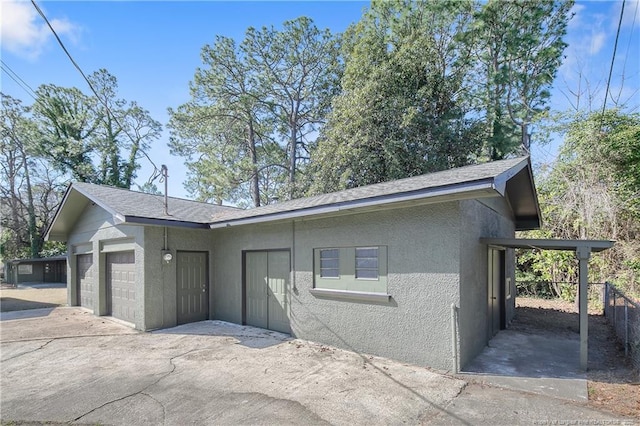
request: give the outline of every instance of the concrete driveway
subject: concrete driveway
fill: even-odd
[[[554,399],[475,385],[419,367],[350,352],[292,338],[279,333],[216,321],[195,323],[153,333],[140,333],[111,320],[94,316],[79,308],[58,308],[32,311],[29,317],[3,315],[1,323],[1,344],[0,413],[1,421],[96,424],[162,424],[173,425],[206,424],[511,424],[573,419],[628,421],[578,405]]]

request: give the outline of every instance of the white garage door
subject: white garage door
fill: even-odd
[[[81,306],[93,310],[93,285],[94,285],[92,264],[93,262],[93,254],[84,254],[82,255],[77,255],[76,261],[77,265],[77,281],[78,303]]]
[[[108,253],[106,257],[106,266],[107,310],[109,314],[116,318],[133,323],[135,322],[135,256],[133,251],[121,252]]]

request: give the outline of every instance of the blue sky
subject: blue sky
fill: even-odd
[[[278,26],[284,21],[305,15],[312,18],[318,27],[340,32],[359,19],[369,2],[349,1],[291,2],[278,1],[244,2],[193,1],[134,2],[120,1],[97,2],[91,1],[38,1],[40,6],[54,26],[74,58],[86,74],[103,67],[118,78],[120,97],[130,101],[135,100],[164,125],[168,122],[167,107],[176,107],[189,99],[188,84],[201,62],[199,56],[202,45],[213,43],[216,34],[241,39],[248,27]],[[622,1],[578,1],[574,7],[575,16],[569,25],[567,57],[558,75],[552,97],[551,108],[561,110],[569,108],[570,91],[586,90],[588,81],[594,109],[601,108]],[[2,25],[1,53],[3,62],[33,89],[44,83],[77,87],[89,94],[88,87],[56,42],[29,1],[0,0],[0,13]],[[627,0],[610,91],[637,111],[640,104],[640,24],[639,0]],[[182,158],[172,158],[167,147],[168,135],[166,130],[162,138],[154,143],[150,156],[157,165],[165,164],[169,167],[170,196],[187,196],[182,184],[187,175]],[[3,71],[0,82],[2,92],[20,99],[26,104],[32,104],[31,96]],[[534,162],[550,161],[553,157],[557,146],[534,146],[532,152]],[[137,181],[140,185],[146,181],[154,170],[145,159]],[[583,106],[587,96],[586,92],[582,97]]]

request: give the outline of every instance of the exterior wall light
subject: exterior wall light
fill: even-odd
[[[169,263],[172,261],[173,257],[172,253],[168,251],[164,251],[162,255],[162,259],[167,263]]]

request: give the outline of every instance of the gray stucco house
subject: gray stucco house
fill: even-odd
[[[444,370],[462,368],[479,353],[491,337],[511,320],[515,309],[514,250],[484,245],[480,238],[513,238],[515,231],[539,227],[540,213],[529,158],[521,157],[451,170],[245,210],[169,197],[167,215],[164,211],[164,197],[77,182],[70,186],[47,234],[48,239],[68,243],[68,304],[84,306],[96,315],[112,315],[141,330],[152,330],[205,319],[216,319],[289,333],[300,338]]]

